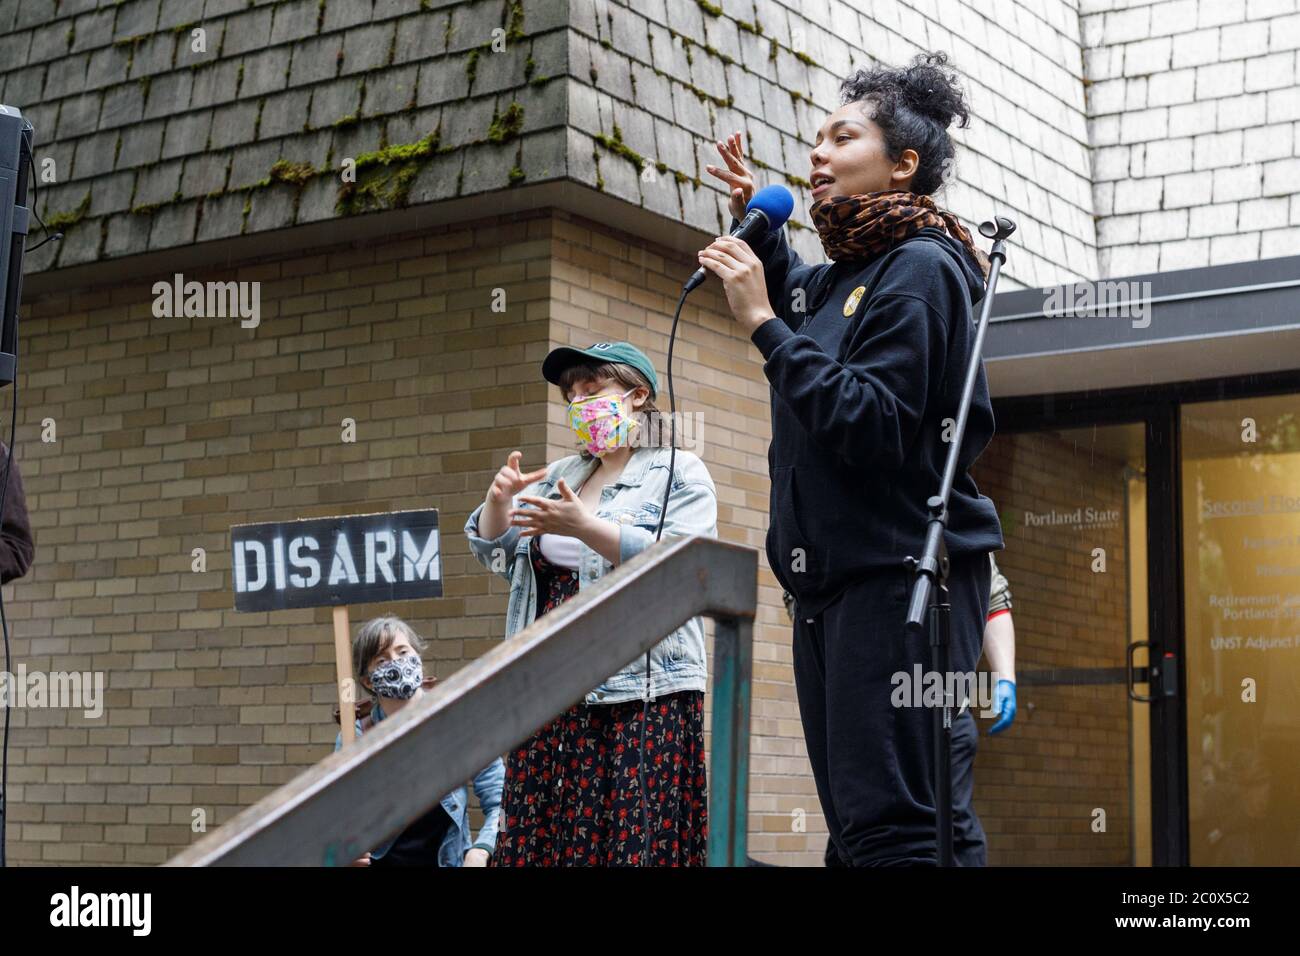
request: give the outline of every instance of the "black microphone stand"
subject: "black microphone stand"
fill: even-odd
[[[948,450],[939,493],[927,499],[928,525],[921,559],[908,556],[905,561],[915,577],[905,626],[909,636],[929,635],[930,669],[942,679],[942,707],[934,709],[932,721],[935,764],[934,785],[936,800],[936,835],[939,865],[954,866],[952,803],[951,733],[953,714],[952,683],[948,677],[950,666],[950,609],[947,584],[949,561],[944,535],[948,519],[948,508],[973,394],[982,360],[982,350],[997,279],[1006,256],[1005,241],[1016,229],[1014,221],[997,215],[979,226],[979,233],[994,241],[989,256],[991,267],[959,407],[954,435]]]

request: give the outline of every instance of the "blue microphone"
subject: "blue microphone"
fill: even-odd
[[[788,189],[779,185],[770,185],[756,192],[748,204],[746,216],[730,234],[751,245],[753,239],[765,236],[770,232],[781,228],[789,218],[794,206],[794,197]],[[693,290],[704,282],[709,273],[701,266],[684,286],[684,294]]]

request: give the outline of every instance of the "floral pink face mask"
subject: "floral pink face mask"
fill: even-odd
[[[630,389],[621,396],[615,393],[608,393],[575,400],[569,404],[568,411],[570,426],[591,454],[599,458],[616,448],[628,446],[630,433],[639,426],[630,413],[624,400],[636,389]]]

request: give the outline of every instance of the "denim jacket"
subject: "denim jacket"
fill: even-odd
[[[463,865],[465,854],[472,848],[483,848],[489,855],[494,852],[500,821],[502,796],[504,787],[505,769],[502,758],[497,757],[474,777],[472,784],[484,815],[484,822],[477,839],[472,842],[468,819],[468,794],[465,786],[460,786],[442,798],[440,804],[452,821],[438,849],[438,866],[443,867],[458,867]],[[382,857],[397,839],[396,833],[393,838],[370,852],[373,858]],[[386,717],[377,699],[372,709],[375,723]],[[335,752],[342,748],[341,733],[336,735]],[[356,732],[359,737],[362,733],[362,721],[356,720]]]
[[[635,447],[622,473],[614,483],[603,487],[595,515],[618,524],[620,533],[620,563],[628,560],[654,543],[667,477],[671,449],[654,447]],[[507,638],[531,624],[536,617],[538,594],[529,548],[532,537],[521,536],[519,528],[510,526],[496,539],[483,539],[478,532],[483,503],[470,515],[464,528],[474,555],[487,569],[497,572],[510,583],[505,632]],[[717,491],[705,465],[694,453],[678,448],[663,538],[694,534],[716,537]],[[655,646],[651,653],[649,698],[687,690],[706,690],[707,678],[703,621],[696,616]],[[645,655],[640,655],[585,696],[586,704],[612,704],[643,698],[646,688]],[[575,493],[600,464],[597,459],[586,459],[574,454],[549,465],[546,477],[524,489],[519,495],[558,498],[557,483],[562,477]],[[579,590],[588,587],[615,567],[599,553],[581,542]],[[517,495],[511,507],[519,507]]]

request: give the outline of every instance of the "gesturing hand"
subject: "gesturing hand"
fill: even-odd
[[[488,496],[490,501],[495,504],[509,503],[513,497],[529,485],[546,476],[547,469],[543,468],[528,474],[521,474],[519,466],[522,456],[521,452],[517,450],[510,453],[507,463],[499,470],[489,489]]]
[[[727,138],[726,143],[718,142],[716,146],[726,165],[726,169],[710,165],[705,166],[707,171],[728,186],[730,194],[729,208],[734,218],[739,221],[745,218],[747,205],[755,191],[753,176],[743,162],[740,132],[736,132]]]
[[[513,508],[509,513],[512,525],[521,528],[521,537],[530,537],[546,533],[582,537],[593,520],[599,520],[567,485],[564,479],[560,479],[556,487],[563,497],[558,500],[533,496],[520,496],[519,501],[533,506],[528,508]]]

